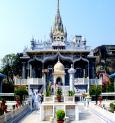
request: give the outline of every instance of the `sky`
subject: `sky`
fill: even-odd
[[[49,39],[49,35],[52,25],[53,27],[54,19],[56,14],[57,0],[0,0],[0,59],[2,59],[6,54],[15,53],[19,53],[23,51],[24,47],[30,47],[30,42],[33,36],[36,40],[44,40]],[[60,0],[60,10],[62,18],[62,19],[64,25],[67,29],[68,36],[68,40],[72,40],[75,34],[79,35],[83,35],[86,39],[87,41],[87,45],[92,47],[93,48],[94,48],[100,45],[107,44],[115,44],[115,0]]]

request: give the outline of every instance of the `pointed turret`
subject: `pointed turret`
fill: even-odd
[[[57,43],[56,42],[61,42],[60,43],[61,45],[62,43],[64,47],[64,44],[62,42],[65,42],[67,38],[67,33],[65,29],[64,31],[64,29],[61,17],[60,12],[60,2],[61,1],[57,0],[57,12],[55,17],[55,21],[53,26],[51,30],[50,37],[53,43],[54,41],[55,43],[52,45],[56,45]],[[58,46],[60,44],[58,43]]]
[[[53,31],[59,31],[64,32],[62,20],[60,14],[59,4],[59,0],[58,0],[57,9],[57,13],[55,17],[55,22],[53,27]]]

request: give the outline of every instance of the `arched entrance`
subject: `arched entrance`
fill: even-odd
[[[75,74],[75,78],[81,78],[85,77],[85,78],[89,76],[89,61],[86,59],[82,57],[80,57],[80,58],[74,61],[74,67],[76,70]]]
[[[31,61],[30,63],[32,67],[32,74],[31,72],[32,76],[31,74],[32,78],[42,78],[42,62],[35,59],[36,60]]]
[[[56,82],[57,85],[62,86],[63,85],[62,80],[62,78],[61,77],[57,77]]]

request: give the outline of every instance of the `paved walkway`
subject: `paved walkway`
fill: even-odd
[[[91,112],[87,109],[85,108],[81,105],[80,104],[80,109],[81,111],[80,116],[80,120],[78,121],[73,121],[69,123],[102,123],[100,118],[96,115]],[[33,112],[25,117],[26,118],[22,119],[23,120],[18,123],[51,123],[47,121],[44,121],[40,122],[39,117],[39,112],[37,111],[35,111]]]

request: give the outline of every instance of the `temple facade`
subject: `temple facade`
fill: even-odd
[[[21,79],[15,79],[15,85],[27,85],[31,89],[39,89],[43,88],[45,92],[45,90],[49,82],[53,85],[58,84],[58,85],[62,85],[69,88],[71,85],[71,89],[76,89],[76,91],[88,91],[90,83],[94,80],[96,76],[95,69],[95,64],[96,58],[91,50],[89,46],[87,46],[87,42],[85,38],[84,37],[80,35],[75,35],[72,40],[68,40],[67,36],[67,31],[63,24],[62,19],[60,13],[60,7],[59,0],[58,0],[57,5],[57,10],[55,18],[55,22],[51,29],[50,36],[50,40],[44,41],[37,41],[33,38],[31,41],[31,45],[30,48],[25,48],[23,52],[23,56],[21,57],[23,65],[22,68],[22,75]]]

